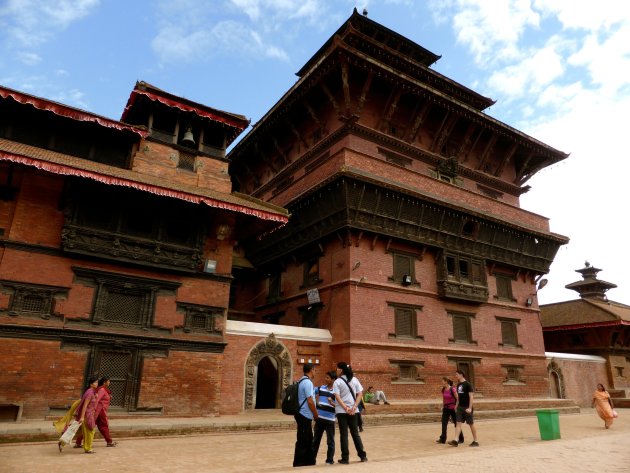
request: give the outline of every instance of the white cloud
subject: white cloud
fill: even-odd
[[[261,35],[241,23],[233,21],[225,21],[217,23],[210,29],[203,29],[190,32],[174,25],[164,26],[152,43],[153,49],[164,62],[186,62],[207,59],[218,54],[224,54],[237,53],[241,56],[260,59],[269,58],[287,61],[288,57],[284,50],[274,45],[265,43]]]
[[[24,51],[18,53],[18,57],[20,61],[21,62],[26,65],[31,66],[35,65],[41,62],[41,57],[39,54],[32,52],[28,52]]]
[[[19,44],[33,46],[45,42],[56,32],[66,28],[76,21],[92,13],[99,4],[99,0],[7,0],[4,6],[0,7],[0,25],[9,39]]]

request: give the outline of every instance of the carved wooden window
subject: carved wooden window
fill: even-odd
[[[472,337],[472,324],[471,322],[474,317],[474,314],[457,313],[449,313],[452,319],[453,327],[453,336],[450,340],[451,342],[468,343],[476,343]]]
[[[181,284],[169,281],[132,276],[124,274],[114,273],[88,268],[73,267],[77,280],[95,287],[94,300],[94,307],[92,315],[92,323],[97,324],[104,323],[108,324],[148,328],[152,326],[155,307],[155,300],[158,292],[166,292],[172,294]]]
[[[48,318],[53,315],[55,296],[67,293],[69,291],[65,288],[8,281],[0,281],[0,286],[4,292],[11,294],[8,310],[9,315],[14,316],[34,316],[44,318]]]
[[[495,274],[495,277],[497,289],[497,298],[500,299],[510,300],[512,301],[514,300],[512,292],[512,283],[513,277],[501,274]]]
[[[518,337],[517,326],[519,322],[518,320],[510,319],[498,319],[500,323],[501,329],[501,341],[500,345],[514,347],[521,347],[518,342]]]
[[[515,365],[502,365],[505,372],[505,380],[504,382],[508,383],[517,384],[515,383],[522,384],[523,383],[522,374],[524,367]]]
[[[277,325],[280,324],[280,319],[285,316],[285,312],[281,311],[283,312],[277,312],[270,314],[268,314],[262,317],[265,323]]]
[[[445,257],[446,275],[449,280],[457,281],[469,284],[478,285],[485,285],[485,269],[483,261],[463,255],[454,255],[450,254]]]
[[[415,263],[414,265],[415,258],[414,256],[402,253],[398,253],[392,252],[393,262],[393,275],[389,280],[405,285],[409,285],[416,282],[415,273]]]
[[[424,365],[424,361],[406,360],[389,360],[392,367],[395,373],[392,377],[392,382],[403,383],[419,383],[423,382],[420,373]]]
[[[319,277],[319,257],[311,258],[304,263],[304,272],[303,285],[304,287],[313,286],[319,284],[321,281]]]
[[[389,337],[403,338],[423,339],[423,336],[418,335],[417,318],[417,311],[422,310],[422,306],[415,306],[403,304],[389,303],[389,306],[393,308],[394,312],[394,333],[390,334]]]
[[[177,303],[178,310],[183,310],[185,314],[183,332],[201,332],[219,335],[222,333],[222,322],[224,315],[224,309],[219,307],[215,307],[193,304]]]

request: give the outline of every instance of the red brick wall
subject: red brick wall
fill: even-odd
[[[23,418],[42,418],[49,413],[49,407],[58,407],[67,406],[80,397],[84,379],[84,369],[87,356],[87,351],[60,351],[60,342],[21,339],[1,338],[0,343],[0,405],[4,402],[24,402]]]
[[[609,383],[607,365],[605,362],[600,362],[572,360],[552,357],[548,362],[554,364],[560,376],[564,389],[564,397],[575,400],[581,407],[591,407],[592,396],[596,389],[597,384],[602,383],[608,389],[612,388]]]

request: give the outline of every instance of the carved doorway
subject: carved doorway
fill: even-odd
[[[257,366],[256,397],[255,409],[273,409],[277,408],[278,378],[278,371],[276,361],[274,358],[268,356],[261,359]]]
[[[279,408],[282,390],[289,384],[292,377],[291,357],[285,346],[276,339],[271,333],[267,338],[257,343],[252,349],[246,361],[246,371],[244,401],[244,410]]]
[[[564,381],[562,371],[555,361],[552,361],[547,368],[548,372],[549,388],[549,394],[551,398],[562,399],[566,398],[565,392]]]

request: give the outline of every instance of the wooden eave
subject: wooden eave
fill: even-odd
[[[419,190],[419,189],[402,185],[401,184],[367,172],[357,168],[346,167],[341,171],[330,176],[300,196],[299,200],[305,199],[330,183],[341,177],[346,177],[375,185],[387,189],[421,199],[433,204],[449,208],[455,211],[467,214],[477,218],[492,222],[498,225],[534,235],[551,240],[562,245],[569,243],[569,238],[565,236],[552,232],[544,232],[540,230],[525,226],[520,222],[510,221],[503,218],[494,217],[490,214],[479,211],[473,207],[466,206],[457,201],[450,201]],[[289,208],[295,207],[292,203]]]
[[[272,226],[285,225],[288,220],[288,212],[282,208],[239,193],[224,193],[205,188],[173,182],[167,178],[141,174],[133,171],[64,154],[0,138],[0,162],[13,163],[35,168],[55,174],[84,178],[110,185],[132,188],[140,191],[200,204],[205,204],[212,207],[253,216],[273,222]]]

